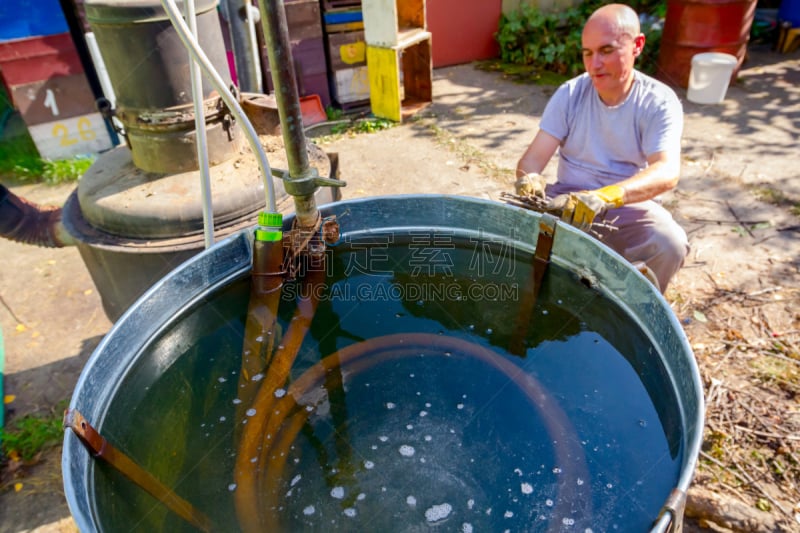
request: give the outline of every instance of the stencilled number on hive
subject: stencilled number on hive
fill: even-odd
[[[76,124],[76,130],[71,131],[67,124],[62,122],[58,122],[53,125],[52,132],[53,136],[59,139],[60,145],[66,147],[72,146],[82,141],[88,142],[96,139],[97,135],[89,118],[85,117],[78,117]]]
[[[69,158],[78,155],[97,153],[113,147],[111,139],[102,116],[98,112],[69,118],[61,118],[60,120],[29,126],[30,133],[41,155],[53,159]]]

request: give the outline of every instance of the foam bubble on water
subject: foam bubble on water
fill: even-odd
[[[470,330],[474,330],[475,326],[473,325],[469,325],[468,328]]]
[[[493,332],[492,328],[487,328],[486,330],[486,334],[489,335],[491,335]]]
[[[219,377],[217,382],[224,383],[228,380],[224,377]]]
[[[413,430],[414,428],[415,427],[411,424],[408,424],[405,426],[407,430]]]
[[[251,381],[257,382],[263,379],[264,378],[264,374],[262,373],[257,373],[259,374],[255,374],[251,379]]]
[[[338,486],[331,489],[330,494],[333,498],[338,499],[342,499],[344,496],[344,487]]]
[[[237,405],[242,403],[242,400],[238,398],[236,398],[232,400],[233,405],[234,404]]]
[[[357,512],[355,508],[345,508],[343,512],[344,515],[351,518],[355,517],[357,514]]]
[[[462,410],[464,408],[464,404],[462,403],[460,403],[456,405],[457,409]]]
[[[570,526],[574,525],[575,521],[573,518],[565,517],[563,518],[562,519],[562,524],[566,526]]]
[[[374,462],[367,460],[365,461],[364,462],[364,467],[367,469],[373,469],[375,465]]]
[[[584,531],[584,533],[593,533],[593,530],[590,528],[586,528]]]
[[[286,395],[286,390],[282,388],[280,388],[275,390],[274,395],[277,398],[281,398]]]
[[[542,313],[543,315],[547,315],[549,314],[548,310],[543,310]]]
[[[434,505],[425,511],[425,516],[427,521],[431,523],[438,522],[445,519],[449,516],[452,511],[452,506],[448,503],[443,503],[438,505]]]
[[[219,419],[220,422],[224,422],[226,421],[226,417],[225,416],[221,416]]]
[[[469,499],[467,502],[467,506],[469,510],[472,510],[475,504],[475,503],[474,499]]]
[[[504,518],[512,518],[514,515],[515,514],[511,511],[505,511],[504,514]]]
[[[492,509],[491,507],[486,509],[485,514],[488,516],[492,514]]]
[[[256,342],[260,342],[259,343],[263,342],[264,339],[263,336],[259,336],[255,338]]]
[[[379,440],[382,442],[384,442],[388,441],[388,436],[387,436],[381,435],[383,436],[379,436]]]
[[[551,507],[554,505],[554,501],[553,500],[548,498],[547,500],[546,498],[545,504],[547,507]]]
[[[290,485],[291,487],[295,486],[302,478],[303,477],[299,474],[298,474],[291,480]]]
[[[461,527],[461,529],[462,533],[473,533],[473,526],[469,523],[463,523]]]
[[[584,484],[584,480],[580,478],[577,478],[576,483],[578,486],[582,486]]]
[[[526,482],[521,484],[521,492],[524,494],[531,494],[533,491],[533,486],[529,483]]]
[[[303,509],[303,514],[307,516],[313,515],[315,512],[315,508],[313,505],[309,505]]]
[[[613,484],[609,483],[607,483],[606,486],[607,489],[611,489],[613,488]]]
[[[557,467],[554,467],[552,471],[555,474],[560,474],[562,472],[561,468]]]
[[[392,402],[386,402],[386,404],[385,405],[388,410],[391,410],[396,408],[396,404]]]
[[[378,446],[373,444],[372,446],[371,444],[371,449],[373,450],[377,450],[378,448]]]
[[[432,440],[432,436],[430,435],[426,435],[425,434],[424,439],[426,442],[430,442]]]
[[[415,376],[415,374],[414,373],[410,373],[409,376],[410,378],[414,378]]]
[[[428,412],[424,410],[421,410],[419,414],[420,417],[424,417],[428,415]]]
[[[250,459],[251,464],[252,463],[256,463],[258,459],[258,458],[259,457],[255,456]]]
[[[399,449],[398,450],[400,454],[406,457],[410,457],[414,455],[415,454],[415,450],[412,446],[408,445],[401,445]]]
[[[314,406],[312,405],[307,405],[305,408],[306,411],[309,412],[313,411],[314,410]]]
[[[228,490],[232,492],[233,491],[237,488],[237,484],[236,483],[232,483],[228,485]]]
[[[252,408],[251,408],[246,411],[246,415],[250,417],[254,416],[256,413],[256,409]]]
[[[407,504],[412,507],[416,506],[417,502],[416,498],[412,495],[408,495],[410,496],[407,496],[406,501]]]
[[[514,471],[520,478],[523,474],[522,470],[519,468],[515,468]]]
[[[420,458],[420,463],[424,464],[426,463],[426,459],[423,457],[424,458]]]
[[[357,501],[362,501],[366,498],[366,494],[364,493],[359,493],[357,496]]]

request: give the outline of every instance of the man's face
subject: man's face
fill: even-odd
[[[594,86],[604,100],[614,100],[625,95],[630,87],[635,59],[641,52],[644,42],[644,36],[640,34],[635,37],[618,32],[613,25],[602,19],[589,21],[582,32],[582,50],[584,66],[591,77]]]

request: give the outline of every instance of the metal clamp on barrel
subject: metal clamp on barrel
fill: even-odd
[[[653,530],[660,526],[662,527],[661,531],[668,533],[680,533],[683,529],[683,519],[685,511],[687,496],[685,492],[675,487],[671,492],[669,497],[662,508],[659,517]],[[669,520],[665,530],[663,522]]]

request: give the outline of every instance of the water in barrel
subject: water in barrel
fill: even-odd
[[[682,458],[679,411],[668,378],[650,339],[624,310],[563,268],[551,264],[531,315],[524,312],[525,290],[531,279],[531,254],[488,240],[472,240],[442,232],[355,235],[329,252],[324,283],[314,288],[320,301],[286,384],[272,391],[271,413],[261,412],[240,395],[241,353],[250,279],[236,281],[179,317],[137,361],[110,406],[103,427],[104,436],[210,518],[218,531],[241,531],[243,513],[253,512],[265,531],[518,531],[647,531],[676,482]],[[97,462],[93,478],[98,521],[104,529],[191,531],[192,527],[113,470]],[[297,281],[284,285],[277,338],[291,326],[297,299],[312,289]],[[263,416],[274,421],[251,456],[242,457],[241,435]],[[244,487],[234,471],[239,464],[252,465],[251,483]]]

